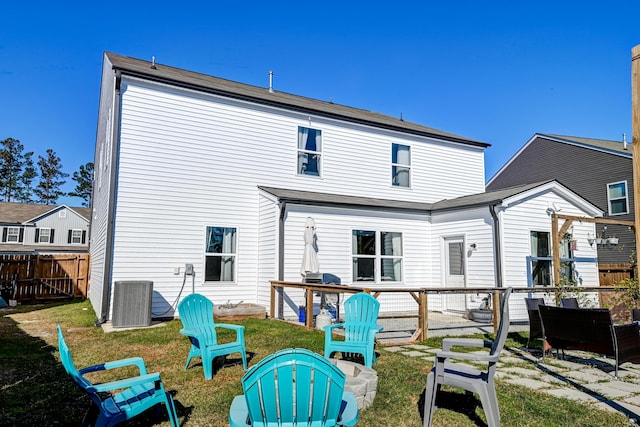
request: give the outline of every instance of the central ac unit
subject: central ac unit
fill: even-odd
[[[151,315],[153,288],[153,281],[116,281],[114,287],[112,324],[113,328],[150,326],[151,322]]]

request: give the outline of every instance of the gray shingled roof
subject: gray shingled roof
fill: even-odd
[[[411,210],[426,211],[430,210],[432,204],[425,203],[402,201],[362,197],[313,192],[260,186],[258,188],[277,197],[281,201],[288,203],[294,203],[333,206],[343,206],[392,209]]]
[[[492,191],[464,196],[452,199],[447,199],[437,202],[432,205],[432,211],[436,211],[451,210],[461,208],[467,208],[475,206],[485,206],[499,204],[505,199],[514,196],[545,184],[554,180],[545,181],[504,188]]]
[[[288,203],[308,204],[330,206],[341,206],[409,210],[428,212],[433,212],[468,208],[478,206],[486,206],[499,204],[505,199],[514,196],[555,180],[539,182],[506,188],[493,191],[464,196],[452,199],[447,199],[433,203],[424,203],[341,195],[260,186],[258,188],[277,197],[281,201]]]
[[[593,148],[603,150],[609,152],[615,152],[632,158],[633,148],[633,144],[627,141],[626,150],[623,143],[624,142],[580,137],[560,135],[550,134],[538,134],[539,136],[576,144],[584,146],[588,148]]]
[[[21,224],[25,222],[41,216],[59,208],[59,206],[5,202],[0,202],[0,223],[11,224]],[[89,208],[67,207],[89,221],[91,213]]]
[[[484,148],[489,147],[489,144],[406,121],[400,119],[366,110],[360,109],[276,91],[271,92],[266,88],[258,87],[155,63],[155,67],[151,68],[151,62],[120,55],[114,53],[106,52],[106,56],[116,71],[128,75],[219,95],[288,109],[367,125],[391,130],[434,138]]]

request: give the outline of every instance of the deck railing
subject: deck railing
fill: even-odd
[[[421,341],[428,338],[429,320],[428,301],[429,295],[456,294],[460,295],[469,294],[488,294],[492,295],[493,322],[494,332],[499,324],[499,299],[501,294],[506,289],[493,287],[471,288],[417,288],[349,286],[330,284],[309,283],[278,281],[271,281],[270,310],[269,315],[274,318],[284,319],[284,288],[304,290],[305,294],[305,326],[309,329],[313,329],[314,303],[315,294],[329,293],[338,294],[351,294],[361,292],[366,292],[377,298],[383,294],[409,294],[416,305],[413,313],[403,314],[394,313],[390,315],[380,314],[379,319],[417,318],[417,327],[415,332],[408,341]],[[549,287],[536,287],[514,288],[512,293],[553,294],[559,289],[550,285]],[[619,288],[608,286],[601,286],[597,287],[579,287],[581,292],[594,293],[606,293],[619,291]]]

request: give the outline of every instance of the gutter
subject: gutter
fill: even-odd
[[[286,212],[287,202],[280,201],[278,204],[280,209],[279,221],[278,238],[278,268],[277,277],[279,281],[284,281],[284,250],[285,226],[284,221]]]

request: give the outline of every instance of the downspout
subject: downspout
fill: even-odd
[[[115,217],[115,202],[117,189],[116,187],[117,165],[119,148],[120,122],[121,116],[120,112],[121,104],[121,86],[122,76],[120,71],[116,69],[115,76],[115,85],[113,106],[112,113],[112,139],[111,150],[110,167],[108,214],[106,232],[107,239],[105,245],[105,262],[102,289],[102,302],[100,318],[94,323],[98,326],[107,321],[111,302],[111,285],[113,261],[113,244],[114,238],[113,234]]]
[[[495,208],[496,205],[490,205],[489,209],[494,222],[494,254],[496,262],[496,284],[498,288],[503,288],[502,271],[501,243],[500,226],[499,219],[496,213]]]
[[[284,239],[285,237],[284,226],[287,202],[278,202],[278,206],[280,210],[278,233],[278,251],[277,258],[278,262],[277,281],[284,281]],[[283,319],[284,307],[284,291],[282,287],[277,288],[278,296],[277,315],[271,314],[273,318]]]
[[[278,264],[277,281],[284,281],[284,240],[285,236],[284,227],[284,220],[286,213],[287,202],[279,202],[280,214],[279,219],[278,242]]]

